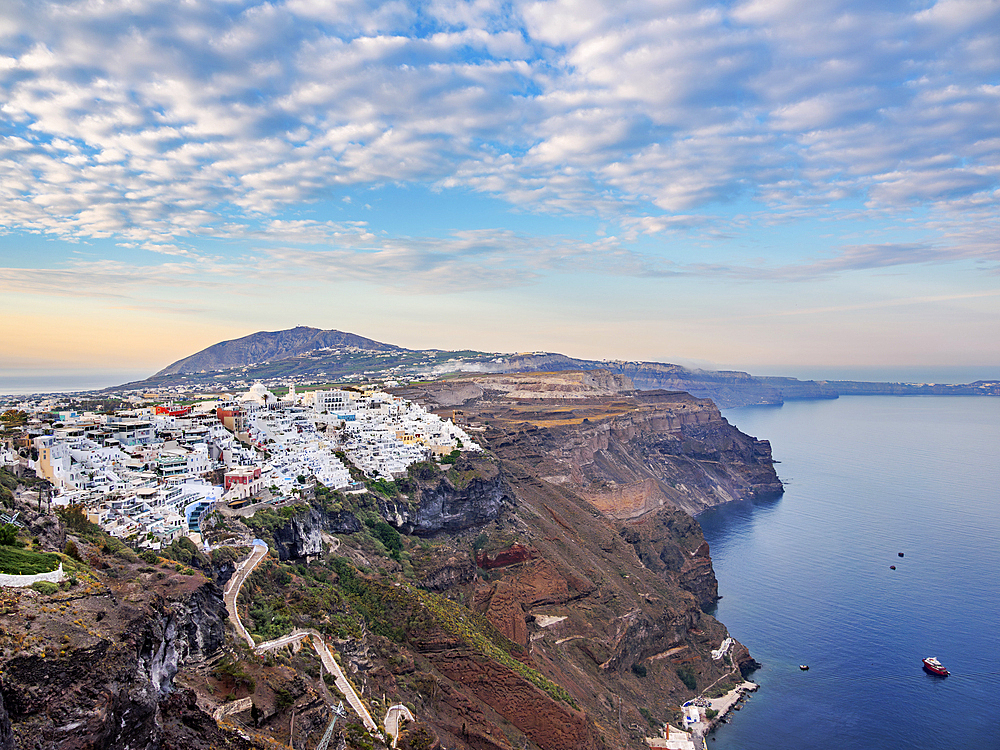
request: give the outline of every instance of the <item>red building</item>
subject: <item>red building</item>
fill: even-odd
[[[161,405],[155,407],[155,415],[165,415],[178,417],[187,415],[191,412],[192,408],[191,406],[183,407],[179,407],[175,405]]]
[[[216,415],[219,421],[229,430],[235,433],[244,431],[245,427],[245,416],[241,409],[237,407],[226,407],[228,408],[219,407],[216,411]]]
[[[225,473],[224,484],[225,491],[229,491],[233,486],[249,486],[261,478],[261,471],[259,467],[250,466],[234,468]]]

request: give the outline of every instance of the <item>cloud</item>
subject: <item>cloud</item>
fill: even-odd
[[[860,271],[896,268],[903,266],[950,263],[959,260],[985,260],[984,267],[994,273],[1000,272],[1000,250],[994,241],[992,248],[953,246],[938,246],[922,243],[887,243],[843,246],[831,257],[817,259],[807,262],[778,265],[763,263],[756,265],[693,263],[673,266],[668,274],[751,281],[808,281]],[[652,267],[639,275],[660,276],[661,272]]]
[[[11,3],[0,26],[0,225],[69,239],[111,238],[183,257],[194,237],[268,237],[291,243],[330,243],[363,251],[370,227],[273,221],[349,186],[406,182],[486,192],[528,212],[598,215],[619,225],[623,237],[715,226],[732,201],[755,201],[759,216],[828,212],[844,199],[864,200],[869,211],[905,216],[912,209],[932,209],[932,225],[969,234],[976,215],[997,211],[1000,194],[1000,4],[983,0],[943,0],[918,8],[903,2],[753,0],[727,5],[681,0],[621,3],[599,0],[433,0],[427,3],[293,0],[273,3],[145,0],[78,4]],[[429,275],[430,255],[409,260]]]

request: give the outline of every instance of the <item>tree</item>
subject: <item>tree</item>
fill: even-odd
[[[7,409],[0,417],[0,421],[6,427],[22,426],[27,424],[29,414],[22,410]]]
[[[0,527],[0,545],[5,546],[12,546],[16,544],[17,534],[17,527],[11,524],[7,523]]]

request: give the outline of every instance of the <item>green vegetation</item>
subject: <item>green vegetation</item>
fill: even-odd
[[[138,555],[141,559],[151,565],[155,565],[158,564],[160,559],[158,554],[151,550],[142,550]]]
[[[370,582],[358,575],[354,567],[344,558],[333,558],[332,563],[338,575],[338,586],[346,596],[350,605],[363,617],[373,632],[397,642],[403,641],[404,629],[393,623],[393,619],[387,612],[384,587]]]
[[[433,461],[422,461],[410,465],[407,469],[408,476],[418,480],[427,481],[435,479],[439,474],[439,470]]]
[[[6,468],[0,468],[0,503],[9,508],[13,508],[14,504],[14,493],[19,483],[18,478]]]
[[[442,464],[455,464],[461,455],[461,451],[457,449],[452,451],[447,455],[441,457],[440,462]]]
[[[12,524],[3,524],[0,528],[0,546],[15,546],[17,542],[17,527]]]
[[[486,546],[489,541],[489,536],[485,533],[481,533],[473,540],[472,544],[473,550],[477,552],[481,550]]]
[[[294,627],[288,615],[281,609],[277,609],[268,602],[252,605],[247,613],[253,622],[253,626],[249,631],[262,642],[278,638],[291,632]]]
[[[715,709],[710,708],[706,710],[706,719],[711,720],[717,717],[719,713],[719,711]]]
[[[639,663],[632,664],[631,670],[634,674],[641,678],[645,678],[647,675],[647,670],[646,666]]]
[[[56,593],[59,591],[59,587],[56,583],[45,581],[39,581],[32,584],[31,588],[44,595],[51,595]]]
[[[481,654],[507,667],[551,696],[576,708],[577,704],[565,689],[549,680],[538,672],[512,656],[512,652],[522,652],[522,647],[506,638],[485,618],[446,598],[428,591],[414,589],[410,591],[434,618],[438,624],[451,634],[461,638]]]
[[[284,506],[279,509],[265,508],[257,511],[253,516],[243,519],[245,524],[259,534],[271,535],[275,529],[285,526],[296,514],[308,512],[309,508],[306,504],[299,503],[292,505]]]
[[[228,563],[234,563],[239,560],[242,556],[236,549],[227,546],[218,548],[212,551],[210,558],[212,565],[220,567]]]
[[[81,505],[77,504],[73,504],[57,510],[57,513],[64,524],[70,529],[89,538],[94,538],[101,533],[100,527],[88,520],[85,508]]]
[[[395,482],[391,480],[377,479],[370,479],[366,481],[366,485],[370,491],[377,493],[389,499],[393,498],[400,494]]]
[[[693,691],[697,690],[697,679],[695,673],[688,667],[680,667],[676,669],[676,674],[683,684],[689,689]]]
[[[357,750],[373,750],[374,746],[374,739],[364,727],[356,723],[351,723],[346,726],[345,734],[348,746]]]
[[[187,566],[192,566],[205,570],[210,567],[210,560],[188,537],[180,537],[161,550],[161,556],[180,562]],[[152,560],[143,552],[139,556],[151,564],[156,564],[157,560]],[[153,552],[152,557],[158,557]]]
[[[275,706],[277,711],[281,711],[295,703],[295,695],[289,690],[279,688],[275,690],[275,696],[276,702]]]
[[[640,714],[646,719],[651,728],[658,728],[661,723],[655,719],[651,712],[647,708],[641,707],[639,710]]]
[[[387,551],[389,556],[396,561],[400,561],[401,556],[401,552],[403,548],[401,536],[397,530],[385,521],[381,520],[375,521],[369,520],[365,522],[372,530],[373,535],[383,544]]]
[[[0,546],[0,573],[19,575],[31,575],[55,571],[59,567],[60,558],[58,554],[52,553],[40,553],[27,551],[9,546]]]
[[[0,414],[0,422],[4,428],[8,429],[26,425],[28,420],[29,416],[25,411],[20,410],[9,409]]]
[[[333,513],[341,513],[345,508],[349,508],[350,504],[342,493],[330,489],[321,483],[317,482],[315,488],[315,503],[328,512]]]
[[[453,466],[448,472],[447,476],[454,486],[459,489],[465,489],[474,479],[481,478],[482,474],[474,468],[470,469],[460,470]]]
[[[253,693],[256,688],[256,682],[252,675],[249,674],[241,663],[232,659],[228,654],[212,669],[212,674],[216,679],[229,684],[234,690],[244,686],[248,692]]]

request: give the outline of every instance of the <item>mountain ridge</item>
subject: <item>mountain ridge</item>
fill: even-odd
[[[277,331],[261,331],[238,338],[217,343],[187,357],[178,360],[156,373],[153,377],[176,374],[194,373],[248,366],[276,359],[284,359],[325,348],[339,348],[352,347],[360,349],[387,351],[403,351],[402,347],[383,343],[351,333],[331,329],[326,330],[303,326]]]
[[[410,349],[345,332],[300,326],[280,331],[263,331],[213,345],[174,363],[149,378],[104,390],[153,389],[178,385],[238,389],[255,380],[275,382],[341,382],[357,378],[403,380],[433,378],[458,373],[504,374],[519,372],[550,372],[607,370],[611,374],[629,378],[639,390],[682,390],[700,398],[711,398],[721,409],[753,405],[779,405],[788,400],[835,399],[842,395],[975,395],[1000,396],[1000,379],[960,385],[821,380],[799,380],[791,377],[755,376],[743,371],[716,371],[693,369],[671,363],[618,360],[587,360],[549,352],[495,353],[471,350]]]

